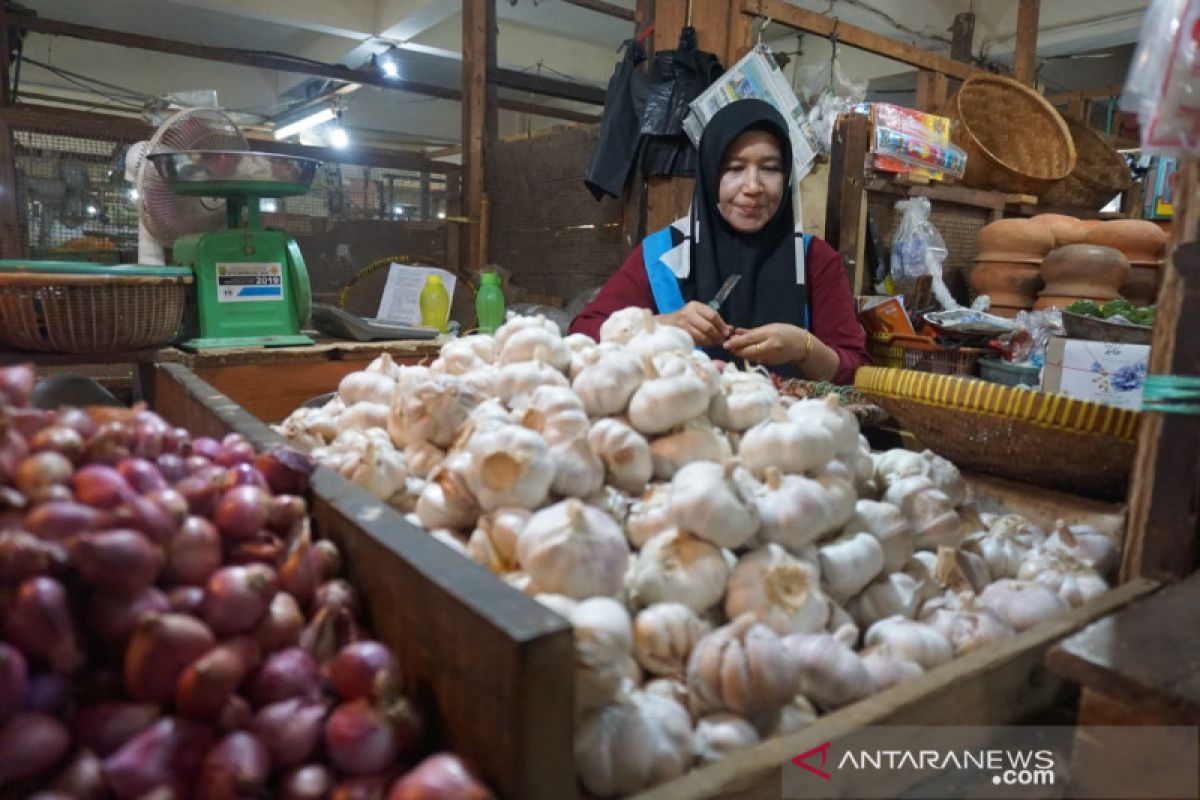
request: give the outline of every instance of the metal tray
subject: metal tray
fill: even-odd
[[[1065,330],[1069,338],[1128,344],[1151,344],[1153,328],[1148,326],[1124,324],[1064,311],[1062,317]]]
[[[189,150],[151,154],[147,156],[167,186],[176,193],[201,196],[283,197],[307,193],[321,161],[305,157],[248,151]]]

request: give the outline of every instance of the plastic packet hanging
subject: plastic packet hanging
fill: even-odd
[[[819,145],[819,152],[827,157],[830,153],[833,130],[838,115],[849,113],[866,97],[867,84],[854,81],[843,70],[839,60],[835,59],[830,67],[821,62],[796,68],[801,100],[808,107],[807,120]]]
[[[1139,115],[1143,149],[1150,153],[1185,156],[1200,156],[1200,0],[1153,0],[1145,14],[1139,41],[1122,96],[1122,107]]]
[[[878,155],[893,158],[912,167],[924,168],[960,179],[965,171],[967,153],[953,144],[938,144],[923,137],[875,124],[873,134],[873,143],[871,151]]]
[[[928,274],[931,250],[935,260],[941,261],[945,259],[947,252],[943,238],[930,221],[931,203],[926,197],[917,197],[909,199],[897,201],[894,208],[903,214],[892,240],[891,253],[891,271],[895,280],[912,280]]]
[[[1015,320],[1019,333],[1013,337],[1011,350],[1005,354],[1012,361],[1018,363],[1027,362],[1039,367],[1044,365],[1046,349],[1052,337],[1064,335],[1061,312],[1058,308],[1052,308],[1033,312],[1023,311],[1019,312]]]

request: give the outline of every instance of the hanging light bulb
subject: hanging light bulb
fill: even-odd
[[[342,123],[342,110],[337,110],[336,122],[330,129],[328,135],[328,139],[330,146],[336,149],[344,149],[348,147],[350,143],[350,138],[348,133]]]

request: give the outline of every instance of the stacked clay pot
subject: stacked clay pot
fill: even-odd
[[[1161,279],[1161,268],[1169,237],[1160,227],[1149,221],[1133,219],[1122,219],[1102,222],[1092,228],[1084,239],[1085,243],[1115,248],[1124,254],[1131,266],[1130,275],[1119,288],[1121,295],[1137,306],[1155,304]]]
[[[1030,218],[1031,221],[1039,223],[1048,229],[1054,238],[1054,248],[1085,242],[1089,233],[1100,222],[1096,220],[1082,220],[1068,215],[1049,213],[1043,213]]]
[[[1091,244],[1079,243],[1057,248],[1045,256],[1041,265],[1041,275],[1045,284],[1033,308],[1039,310],[1054,307],[1062,309],[1081,299],[1089,299],[1099,304],[1120,297],[1120,288],[1129,276],[1131,270],[1129,262],[1122,253],[1114,248]]]
[[[991,299],[990,313],[1011,318],[1021,311],[1033,308],[1041,282],[1040,265],[1043,257],[1055,247],[1055,237],[1048,226],[1032,219],[1008,218],[988,224],[977,234],[978,252],[969,280],[971,288],[979,295],[987,294]]]

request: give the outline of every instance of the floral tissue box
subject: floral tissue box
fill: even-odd
[[[1142,344],[1123,344],[1053,337],[1048,344],[1042,379],[1042,391],[1062,394],[1081,400],[1103,403],[1133,410],[1141,410],[1143,387],[1148,367],[1150,346]]]

